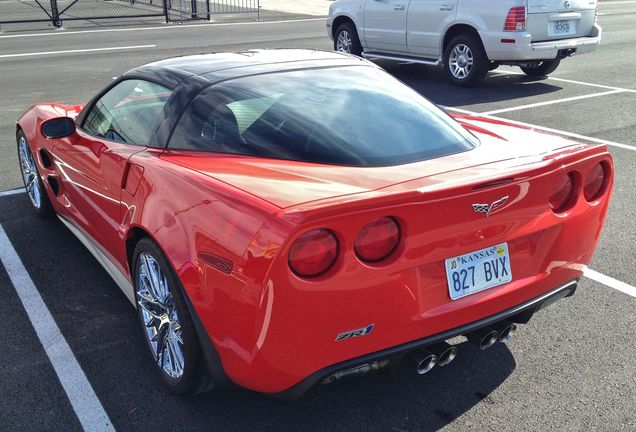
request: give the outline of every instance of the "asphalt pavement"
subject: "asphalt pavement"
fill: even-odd
[[[174,430],[329,431],[414,431],[437,430],[515,431],[560,430],[636,431],[636,298],[609,285],[584,277],[575,296],[561,301],[536,315],[528,325],[523,325],[510,343],[481,352],[463,342],[456,361],[421,377],[405,367],[392,376],[382,374],[313,389],[298,401],[285,401],[243,390],[219,391],[185,399],[172,396],[162,388],[147,357],[133,308],[99,265],[60,222],[34,217],[25,194],[0,195],[0,226],[4,230],[98,398],[116,431]],[[615,188],[605,229],[591,268],[631,287],[636,285],[634,273],[636,234],[636,63],[630,53],[636,45],[636,2],[602,3],[599,20],[604,29],[602,46],[593,53],[567,59],[549,79],[529,79],[514,68],[500,68],[476,89],[459,89],[448,84],[440,70],[425,66],[382,63],[390,72],[434,102],[454,110],[483,113],[561,131],[584,141],[608,143],[616,165]],[[104,29],[0,35],[0,191],[21,186],[15,149],[15,119],[31,104],[44,101],[82,103],[114,77],[135,66],[158,59],[193,53],[287,47],[331,49],[323,20],[303,19],[278,22]],[[77,414],[60,382],[5,269],[0,264],[0,317],[4,342],[0,352],[0,431],[82,430]]]

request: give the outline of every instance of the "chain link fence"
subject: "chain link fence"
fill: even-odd
[[[127,20],[149,23],[156,22],[182,22],[194,20],[211,20],[215,15],[251,13],[259,20],[260,8],[260,0],[0,0],[0,32],[37,30],[51,28],[117,24]]]

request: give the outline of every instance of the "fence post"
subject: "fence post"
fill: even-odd
[[[193,19],[197,19],[198,17],[198,13],[197,8],[198,10],[197,1],[198,0],[191,0],[191,18]]]
[[[58,28],[62,27],[62,23],[60,19],[58,7],[57,2],[57,0],[50,0],[51,10],[51,17],[52,23],[54,27]]]
[[[211,13],[210,4],[210,0],[207,0],[206,3],[206,12],[207,21],[210,21],[211,19]]]
[[[168,4],[168,0],[163,0],[163,6],[165,18],[166,24],[170,22],[169,11]]]

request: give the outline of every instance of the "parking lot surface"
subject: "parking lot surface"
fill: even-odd
[[[463,342],[457,359],[450,365],[420,377],[405,366],[392,376],[382,374],[316,388],[297,401],[281,400],[243,390],[216,391],[186,399],[172,396],[160,385],[145,350],[133,308],[97,262],[59,221],[34,217],[25,194],[18,191],[0,194],[0,258],[0,315],[3,325],[3,346],[0,352],[0,430],[99,430],[142,431],[149,430],[356,431],[492,430],[499,431],[573,430],[636,431],[636,277],[634,273],[636,232],[636,64],[630,54],[636,44],[636,2],[601,3],[599,20],[604,29],[603,42],[597,52],[565,60],[549,79],[530,79],[518,73],[519,69],[501,67],[476,89],[460,89],[447,84],[441,70],[417,65],[382,63],[391,73],[451,112],[471,112],[508,119],[563,133],[583,142],[608,144],[616,165],[614,193],[603,235],[588,276],[582,279],[575,297],[565,299],[538,313],[528,325],[521,326],[511,342],[482,352]],[[3,103],[0,107],[0,191],[21,187],[15,145],[15,119],[32,103],[47,101],[82,103],[121,72],[146,62],[189,53],[283,47],[331,49],[323,20],[309,19],[284,22],[109,30],[0,36],[0,85]],[[46,321],[27,287],[33,286],[59,331],[59,339],[41,341],[36,329]],[[65,385],[59,367],[75,360],[86,380]],[[89,403],[96,403],[106,415],[98,416]],[[24,272],[10,260],[13,253],[23,265]],[[3,232],[9,244],[1,243]]]

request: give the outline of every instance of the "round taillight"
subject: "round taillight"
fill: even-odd
[[[362,228],[355,241],[354,248],[357,256],[364,262],[373,263],[381,261],[391,255],[398,246],[400,239],[400,230],[398,224],[393,218],[387,217],[382,217],[372,221]]]
[[[575,189],[575,179],[573,173],[569,173],[562,177],[557,183],[552,194],[549,199],[550,208],[556,213],[562,212],[568,209],[573,202],[573,197]]]
[[[304,278],[310,278],[319,276],[323,274],[331,268],[335,262],[338,254],[338,242],[334,234],[330,231],[326,229],[315,229],[305,233],[295,240],[290,249],[288,260],[291,270],[297,275]]]
[[[599,198],[603,194],[606,178],[606,172],[605,167],[603,163],[600,163],[595,166],[587,177],[585,181],[584,188],[584,196],[587,201],[593,201]]]

